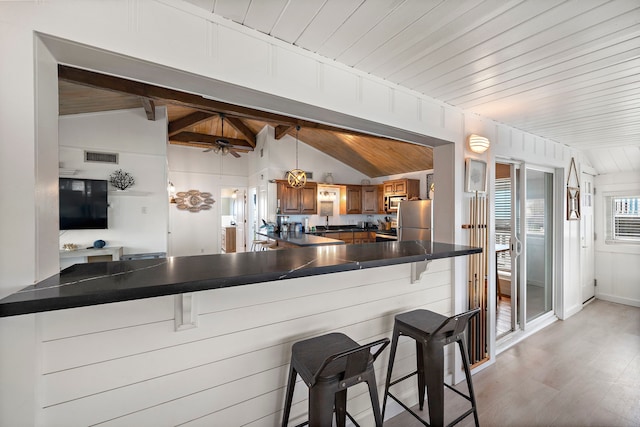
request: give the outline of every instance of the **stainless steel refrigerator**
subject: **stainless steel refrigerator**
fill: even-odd
[[[433,226],[432,221],[432,204],[431,200],[417,200],[413,201],[403,201],[399,203],[397,215],[398,217],[398,240],[424,240],[431,241],[433,236],[432,231]]]

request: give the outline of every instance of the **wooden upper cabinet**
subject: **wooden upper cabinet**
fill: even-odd
[[[286,215],[293,214],[317,214],[317,183],[313,182],[314,183],[308,182],[303,188],[293,188],[289,186],[287,182],[278,182],[277,193],[277,197],[280,202],[281,213]]]
[[[378,191],[378,209],[377,213],[380,214],[384,214],[386,213],[385,209],[384,198],[385,194],[384,193],[384,185],[380,183],[377,187]]]
[[[341,187],[340,214],[362,214],[362,187],[358,185],[347,185]]]
[[[379,204],[378,185],[367,185],[362,187],[362,214],[377,214],[379,211]]]
[[[420,193],[420,181],[413,179],[396,179],[398,180],[386,181],[383,183],[384,191],[385,195],[395,195],[406,196],[410,199],[415,197],[419,197]]]
[[[300,193],[300,214],[317,214],[318,209],[317,204],[317,184],[307,182],[306,186],[299,189]]]

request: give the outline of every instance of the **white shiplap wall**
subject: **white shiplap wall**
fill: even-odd
[[[331,331],[342,331],[362,344],[391,334],[394,314],[421,307],[447,315],[451,312],[451,259],[433,260],[420,283],[410,284],[410,265],[406,264],[200,292],[196,294],[199,314],[197,328],[174,332],[174,302],[171,296],[57,311],[39,315],[42,324],[43,396],[42,425],[53,426],[162,426],[183,425],[196,426],[279,425],[292,342]],[[372,425],[370,403],[366,387],[358,386],[350,391],[349,411],[367,425]],[[414,344],[401,340],[394,378],[415,368]],[[306,386],[300,382],[296,388],[292,417],[303,418],[306,413]],[[388,349],[376,363],[377,381],[382,388],[388,360]],[[412,395],[408,399],[417,401],[415,385],[399,386]]]

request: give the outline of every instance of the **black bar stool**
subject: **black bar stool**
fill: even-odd
[[[382,426],[382,420],[373,365],[374,361],[389,343],[389,339],[385,338],[361,346],[343,333],[331,333],[295,343],[292,347],[291,361],[283,415],[282,426],[286,427],[289,419],[296,378],[298,373],[309,388],[309,396],[308,405],[309,421],[298,425],[300,426],[308,424],[312,427],[320,427],[331,426],[335,407],[337,427],[345,427],[346,415],[357,426],[355,420],[346,412],[347,388],[362,382],[367,382],[371,399],[376,426]],[[382,346],[373,355],[370,350],[378,345]]]
[[[473,412],[476,427],[479,426],[475,396],[472,384],[468,355],[466,349],[464,333],[470,319],[480,313],[480,307],[448,318],[447,317],[427,310],[416,310],[397,315],[395,319],[389,363],[385,385],[382,415],[384,415],[388,395],[426,426],[444,426],[444,386],[471,402],[472,407],[447,426],[456,424]],[[468,387],[469,395],[464,394],[444,382],[444,346],[457,341],[459,345]],[[427,390],[429,417],[430,423],[426,423],[422,418],[403,403],[389,391],[389,387],[418,374],[419,409],[423,411],[426,384]],[[399,335],[411,337],[416,341],[417,371],[391,382],[391,377]]]

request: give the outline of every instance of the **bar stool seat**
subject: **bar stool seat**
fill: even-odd
[[[365,381],[368,385],[376,426],[382,426],[382,420],[373,365],[374,361],[389,343],[389,339],[385,338],[364,345],[360,345],[343,333],[332,333],[297,342],[292,347],[291,360],[282,423],[282,427],[286,427],[289,419],[296,378],[298,374],[309,388],[308,412],[309,421],[298,425],[301,426],[307,424],[312,427],[322,427],[331,426],[335,407],[337,427],[344,427],[347,416],[357,426],[356,422],[346,410],[347,388]],[[369,350],[380,345],[374,354]]]
[[[447,387],[470,402],[472,407],[447,426],[452,426],[473,413],[476,427],[479,426],[475,396],[471,378],[469,361],[465,343],[465,331],[469,320],[480,312],[480,307],[455,316],[447,317],[431,311],[419,309],[397,315],[395,320],[383,402],[382,416],[386,409],[387,397],[391,397],[423,424],[429,426],[444,426],[444,388]],[[466,395],[444,382],[444,346],[454,342],[458,343],[463,363],[469,394]],[[425,421],[389,391],[389,387],[412,377],[417,374],[418,379],[419,409],[423,411],[426,384],[430,424]],[[392,382],[391,377],[399,336],[402,335],[413,338],[416,343],[417,370]]]

